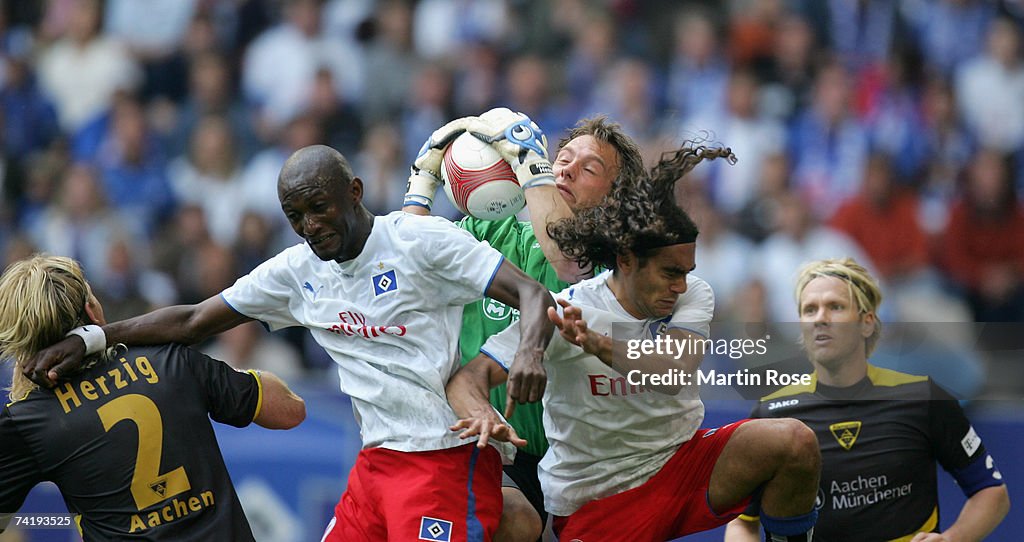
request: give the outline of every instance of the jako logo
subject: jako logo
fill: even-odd
[[[787,400],[769,403],[768,410],[773,410],[784,407],[793,406],[799,403],[799,399],[793,399],[791,400]]]

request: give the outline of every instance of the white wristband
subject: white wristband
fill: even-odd
[[[410,175],[405,196],[403,205],[418,205],[430,209],[437,189],[444,183],[430,172],[424,171],[418,171]]]
[[[66,336],[76,335],[81,337],[85,343],[86,349],[85,355],[87,356],[96,354],[106,349],[106,339],[105,334],[101,327],[97,325],[88,325],[75,328],[69,331]]]

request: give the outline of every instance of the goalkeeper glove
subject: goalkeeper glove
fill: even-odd
[[[470,125],[477,126],[479,119],[471,116],[461,118],[451,121],[433,132],[429,138],[423,144],[412,166],[404,199],[403,206],[413,205],[420,206],[430,209],[437,190],[443,183],[440,172],[444,151],[457,137],[465,132]]]
[[[477,138],[492,145],[512,167],[523,190],[535,187],[555,184],[552,167],[548,157],[547,140],[540,128],[526,114],[514,112],[506,108],[496,108],[488,111],[468,124],[465,128]]]

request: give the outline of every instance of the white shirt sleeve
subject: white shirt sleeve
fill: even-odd
[[[440,285],[437,295],[442,297],[451,304],[466,304],[484,297],[504,257],[487,243],[478,241],[467,231],[441,217],[424,217],[417,220],[407,220],[401,227],[402,236],[414,236],[422,249],[417,255],[423,260],[425,272]]]
[[[301,298],[301,294],[296,287],[296,281],[292,276],[288,262],[289,248],[261,264],[248,274],[240,278],[236,282],[221,293],[222,299],[235,310],[244,315],[264,322],[273,331],[286,327],[300,325],[291,311],[290,304],[293,300]]]
[[[667,323],[667,329],[681,329],[695,333],[705,338],[710,336],[710,323],[713,317],[715,301],[713,290],[707,282],[695,275],[687,275],[687,291],[678,298],[671,321]]]

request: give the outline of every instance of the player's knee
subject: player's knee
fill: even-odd
[[[819,444],[814,431],[797,419],[781,419],[780,428],[783,440],[786,444],[786,460],[790,465],[810,471],[820,471],[821,458]]]
[[[539,514],[520,491],[509,488],[503,488],[503,495],[504,499],[502,513],[498,531],[495,537],[495,542],[534,542],[540,538],[543,528]]]

